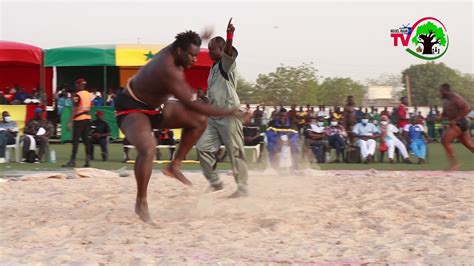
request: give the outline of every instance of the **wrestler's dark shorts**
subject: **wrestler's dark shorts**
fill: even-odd
[[[469,122],[467,118],[465,117],[463,118],[459,119],[461,120],[456,121],[456,125],[463,131],[461,132],[465,132],[468,128]]]
[[[124,93],[120,93],[114,100],[114,106],[118,125],[120,128],[124,119],[128,114],[137,112],[146,114],[149,117],[151,125],[153,129],[158,129],[160,124],[162,120],[162,110],[152,108],[143,103],[136,100]]]

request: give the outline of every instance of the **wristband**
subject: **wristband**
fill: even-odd
[[[234,36],[234,34],[232,33],[227,33],[227,38],[228,40],[232,40]]]

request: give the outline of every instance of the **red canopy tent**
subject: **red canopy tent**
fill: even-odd
[[[26,44],[8,41],[0,41],[0,90],[4,90],[7,86],[11,88],[17,85],[24,88],[26,92],[31,93],[33,88],[43,88],[48,100],[48,105],[52,105],[52,81],[52,72],[50,69],[43,72],[43,53],[41,48]],[[44,72],[45,77],[41,78]]]

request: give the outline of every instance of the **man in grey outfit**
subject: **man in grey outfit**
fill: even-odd
[[[243,130],[241,118],[234,116],[227,117],[209,117],[207,128],[197,143],[197,147],[200,163],[204,174],[210,183],[210,186],[206,192],[210,193],[222,190],[223,186],[216,171],[217,163],[216,154],[221,144],[223,143],[231,163],[234,178],[239,188],[230,197],[242,197],[248,195],[247,187],[248,173],[247,166],[244,157]],[[210,40],[208,47],[211,59],[215,62],[209,74],[207,95],[209,99],[211,106],[229,110],[240,107],[240,101],[236,91],[237,81],[235,61],[238,55],[237,50],[232,45],[233,41],[234,27],[230,20],[227,27],[227,41],[220,37],[216,37]]]

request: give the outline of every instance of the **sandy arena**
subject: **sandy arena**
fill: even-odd
[[[250,172],[250,197],[241,199],[227,199],[235,188],[232,176],[222,175],[227,190],[218,194],[202,195],[208,183],[200,173],[186,173],[195,185],[190,189],[158,173],[153,175],[149,189],[150,210],[157,226],[145,225],[133,212],[136,185],[133,176],[123,177],[113,174],[100,177],[68,179],[47,179],[36,176],[27,181],[1,182],[0,187],[1,201],[0,264],[77,265],[224,264],[313,264],[322,265],[400,263],[414,265],[433,263],[441,265],[468,264],[474,261],[473,242],[474,172],[427,172],[325,171],[307,170],[303,176],[278,176],[273,173]]]

